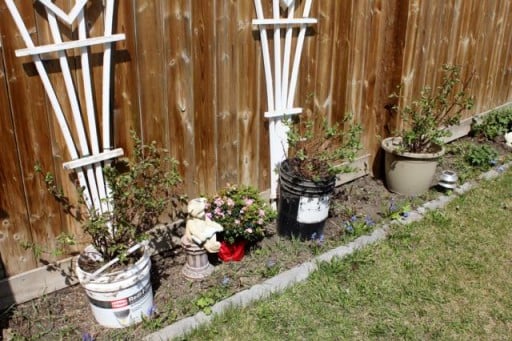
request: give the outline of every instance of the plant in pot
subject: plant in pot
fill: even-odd
[[[245,253],[245,249],[248,245],[256,243],[265,237],[268,233],[267,226],[275,217],[275,213],[267,203],[262,198],[256,189],[250,186],[240,185],[228,185],[216,195],[209,198],[206,207],[206,214],[207,218],[218,223],[223,226],[223,231],[219,233],[219,237],[221,244],[218,256],[223,261],[238,261],[242,259]]]
[[[277,226],[279,234],[286,236],[292,236],[304,239],[309,239],[322,236],[325,222],[328,217],[330,198],[335,186],[336,175],[355,171],[348,163],[353,161],[361,147],[360,140],[362,129],[361,125],[352,123],[352,115],[346,115],[343,122],[329,125],[324,116],[308,113],[294,122],[288,121],[289,130],[288,135],[289,151],[287,159],[282,162],[279,169],[278,215]]]
[[[461,67],[456,65],[443,65],[442,69],[443,75],[442,82],[436,89],[426,86],[421,90],[419,98],[406,105],[393,107],[394,110],[402,116],[405,126],[395,137],[389,137],[380,142],[385,154],[385,169],[386,183],[389,190],[396,193],[407,195],[419,195],[427,191],[432,184],[439,158],[444,154],[443,139],[451,134],[446,128],[459,123],[461,114],[466,110],[472,109],[473,103],[473,97],[469,95],[468,89],[473,73],[464,82],[461,78]],[[400,99],[400,95],[395,93],[390,96]]]
[[[87,238],[83,241],[68,235],[59,239],[61,248],[66,248],[69,244],[90,243],[77,258],[75,272],[89,299],[93,314],[98,323],[106,327],[121,328],[141,321],[144,315],[149,315],[153,307],[153,296],[150,275],[151,260],[148,245],[150,232],[159,221],[165,210],[174,218],[180,214],[185,198],[178,194],[181,181],[176,161],[164,156],[165,151],[157,147],[155,142],[145,146],[133,131],[134,153],[133,160],[124,159],[114,161],[111,165],[104,168],[104,173],[110,189],[108,202],[111,210],[101,214],[87,207],[82,198],[75,204],[58,188],[51,174],[46,174],[45,179],[48,189],[63,206],[64,210],[80,222]]]

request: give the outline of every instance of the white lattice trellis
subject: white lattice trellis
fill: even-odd
[[[317,18],[308,18],[313,0],[306,0],[302,17],[294,18],[297,0],[272,0],[272,7],[273,17],[267,20],[264,16],[261,0],[254,0],[257,17],[252,23],[257,26],[260,32],[265,75],[268,110],[265,115],[269,120],[271,179],[270,196],[271,200],[276,198],[278,176],[276,170],[281,162],[285,159],[288,151],[287,134],[288,129],[283,120],[286,116],[301,114],[302,108],[293,106],[298,76],[299,67],[307,26],[317,23]],[[267,33],[268,30],[273,30],[274,56],[272,65]],[[292,63],[291,64],[293,31],[298,28],[298,36]],[[287,18],[281,18],[280,6],[287,14]],[[284,40],[281,36],[281,30],[285,30]]]
[[[80,186],[84,189],[83,196],[88,207],[100,212],[105,212],[109,210],[107,198],[109,190],[103,176],[102,166],[109,163],[111,159],[124,155],[122,148],[111,150],[110,87],[111,59],[112,43],[125,39],[125,34],[112,34],[112,27],[114,7],[114,0],[105,0],[105,19],[103,36],[95,37],[87,37],[86,22],[84,16],[85,6],[89,0],[77,0],[70,12],[66,13],[50,0],[38,0],[45,8],[53,43],[41,46],[35,46],[15,4],[13,0],[4,0],[27,48],[16,50],[16,56],[31,56],[33,60],[55,114],[67,148],[72,160],[63,164],[65,169],[74,169],[77,173]],[[102,145],[100,148],[93,96],[91,73],[89,59],[89,47],[95,45],[104,45],[102,84]],[[78,141],[74,141],[72,134],[61,105],[44,65],[43,61],[44,55],[52,52],[57,53],[67,94],[71,107],[73,124],[77,134]],[[77,85],[73,80],[66,52],[72,49],[80,49],[82,71],[83,87],[85,102],[80,105],[76,89]],[[76,22],[78,27],[78,40],[63,42],[58,20],[66,24],[71,25]],[[89,135],[84,125],[84,116],[87,121]]]

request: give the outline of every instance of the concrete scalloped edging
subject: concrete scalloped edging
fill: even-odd
[[[154,341],[167,340],[185,335],[197,327],[211,322],[215,315],[220,314],[233,307],[244,307],[256,301],[267,297],[273,293],[280,293],[294,284],[306,280],[312,272],[316,270],[318,262],[330,261],[334,258],[343,258],[364,247],[385,239],[389,233],[391,229],[389,224],[385,224],[368,235],[364,235],[345,245],[340,246],[315,257],[311,260],[279,274],[261,283],[239,292],[213,306],[211,315],[200,312],[193,316],[182,319],[158,331],[146,336],[143,340]],[[434,200],[425,203],[416,210],[409,213],[408,217],[392,223],[391,224],[407,224],[421,220],[428,211],[443,208],[457,197],[476,187],[476,182],[472,181],[459,186],[449,195],[442,195]],[[512,162],[509,162],[494,169],[480,175],[477,180],[488,180],[496,178],[504,171],[512,166]]]

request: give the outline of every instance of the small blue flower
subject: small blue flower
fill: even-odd
[[[365,224],[368,226],[374,226],[375,224],[375,223],[371,217],[367,215],[365,218]]]
[[[156,305],[154,305],[150,307],[147,312],[147,316],[151,317],[152,316],[157,313],[157,310]]]
[[[497,166],[497,171],[500,172],[500,173],[505,171],[505,167],[502,165],[498,167]]]
[[[490,159],[489,164],[493,166],[497,164],[497,160],[491,160]]]
[[[397,211],[398,209],[398,208],[395,202],[394,201],[393,197],[390,201],[389,209],[390,213],[391,211],[392,213]]]
[[[87,332],[83,332],[82,335],[82,341],[94,341],[94,337],[89,333]]]
[[[345,230],[350,233],[352,233],[354,231],[353,227],[350,223],[346,222],[345,223]]]
[[[230,285],[228,284],[232,281],[231,280],[228,276],[224,276],[221,282],[222,285],[225,286]]]
[[[409,212],[403,212],[402,215],[405,219],[406,218],[409,216]]]
[[[357,216],[355,215],[353,215],[350,220],[350,221],[354,222],[357,221]]]

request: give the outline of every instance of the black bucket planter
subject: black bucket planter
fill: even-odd
[[[303,239],[314,239],[322,235],[326,220],[328,215],[330,199],[335,187],[335,176],[317,181],[312,181],[297,177],[291,172],[289,161],[286,160],[281,163],[279,174],[279,187],[278,210],[277,228],[280,235],[290,237],[294,236]]]

